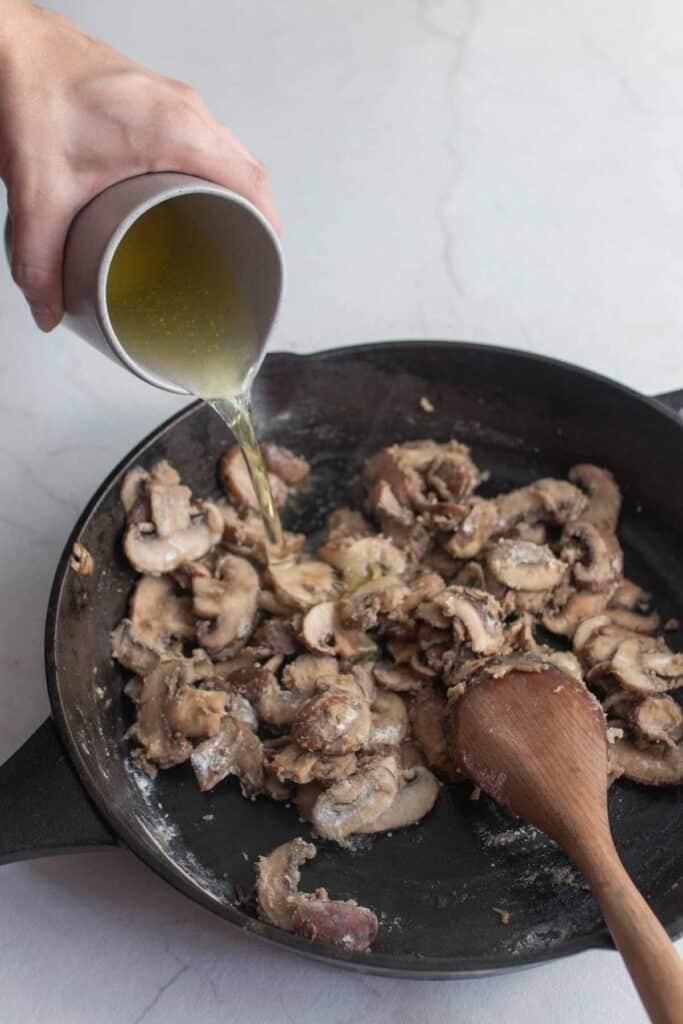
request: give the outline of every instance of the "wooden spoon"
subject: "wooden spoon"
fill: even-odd
[[[587,880],[644,1005],[655,1024],[683,1024],[683,965],[667,934],[627,874],[614,847],[607,814],[607,742],[604,715],[598,702],[578,681],[558,670],[550,669],[539,672],[513,671],[501,678],[485,680],[470,687],[451,707],[449,726],[451,747],[461,770],[493,798],[549,835],[565,850]]]

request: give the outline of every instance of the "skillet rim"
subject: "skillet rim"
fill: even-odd
[[[166,432],[194,413],[204,403],[198,399],[184,406],[151,431],[121,459],[107,475],[88,502],[74,525],[58,563],[50,592],[45,627],[45,666],[47,687],[52,713],[68,755],[87,793],[120,842],[156,873],[184,895],[236,927],[269,943],[327,964],[368,974],[419,979],[452,979],[483,977],[526,969],[592,949],[615,949],[607,929],[595,935],[576,938],[555,949],[518,955],[502,954],[489,958],[398,956],[385,953],[365,954],[352,954],[301,938],[249,917],[229,902],[219,903],[173,864],[168,864],[139,840],[137,831],[117,809],[110,806],[100,795],[100,788],[71,730],[61,703],[58,672],[55,655],[59,614],[72,546],[100,504],[127,467]],[[672,422],[683,432],[683,418],[654,397],[647,396],[605,375],[556,358],[517,348],[474,342],[439,339],[399,339],[340,346],[305,354],[283,351],[268,353],[269,363],[289,359],[328,360],[383,350],[444,350],[454,347],[474,353],[525,359],[535,364],[546,365],[607,386],[624,396],[637,400]],[[683,908],[666,930],[673,940],[683,934]]]

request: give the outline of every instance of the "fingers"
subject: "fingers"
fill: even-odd
[[[63,314],[62,275],[63,250],[72,212],[51,202],[41,202],[29,203],[25,197],[16,197],[9,193],[9,204],[12,227],[11,260],[13,278],[25,295],[36,323],[41,330],[48,332],[60,322]]]
[[[215,126],[199,146],[189,148],[183,152],[181,161],[183,165],[176,169],[203,177],[235,192],[247,199],[264,215],[278,235],[282,232],[281,222],[270,186],[267,169],[224,125],[214,122]]]

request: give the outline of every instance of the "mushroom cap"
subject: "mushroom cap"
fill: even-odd
[[[376,915],[367,908],[358,906],[354,901],[336,901],[325,899],[312,898],[305,899],[298,903],[293,914],[292,923],[294,932],[309,940],[336,946],[349,952],[367,952],[376,938],[379,926]]]
[[[495,502],[478,497],[471,497],[465,507],[464,514],[452,530],[444,543],[445,551],[455,559],[468,559],[479,555],[494,532],[498,521],[498,509]]]
[[[560,583],[564,576],[567,568],[566,563],[556,558],[548,546],[535,544],[524,540],[500,540],[487,554],[487,566],[497,581],[513,590],[528,591],[544,591],[552,589]]]
[[[258,510],[258,501],[251,480],[246,462],[238,445],[234,445],[227,449],[219,461],[218,472],[220,483],[228,495],[240,506]],[[277,507],[283,507],[287,498],[287,487],[281,478],[269,471],[268,478],[274,502]]]
[[[606,528],[612,532],[616,531],[621,505],[621,494],[613,476],[609,470],[590,464],[580,464],[573,466],[568,475],[571,482],[582,488],[588,496],[588,503],[581,515],[584,520]]]
[[[371,578],[384,575],[399,576],[405,571],[407,562],[404,552],[389,540],[381,536],[375,537],[371,536],[359,538],[341,538],[326,542],[318,549],[317,556],[331,565],[341,573],[345,583],[355,586]]]
[[[662,694],[656,694],[636,703],[633,707],[630,714],[630,720],[635,732],[647,743],[663,743],[673,748],[683,737],[683,709],[672,697]]]
[[[623,553],[615,534],[603,526],[583,519],[566,524],[563,532],[561,550],[563,558],[572,564],[572,573],[577,586],[581,588],[597,591],[604,590],[621,579],[623,572]]]
[[[368,701],[358,691],[343,690],[334,684],[331,689],[310,698],[303,704],[292,725],[292,737],[305,749],[332,755],[341,755],[359,750],[367,744],[371,728],[371,715]]]
[[[259,588],[258,576],[250,561],[227,553],[221,560],[217,568],[219,579],[197,576],[191,580],[195,613],[202,619],[212,621],[198,623],[197,632],[201,646],[214,655],[233,653],[246,643],[252,631],[258,606]]]
[[[460,624],[473,652],[480,654],[495,654],[502,649],[504,642],[504,633],[502,623],[502,610],[498,601],[488,592],[465,587],[451,586],[434,597],[433,602],[446,618]]]
[[[266,580],[273,589],[277,598],[287,606],[304,611],[333,597],[337,591],[337,583],[334,571],[326,562],[313,559],[303,559],[294,563],[284,563],[270,566],[266,574]]]
[[[646,696],[653,693],[663,692],[683,685],[683,655],[675,655],[669,650],[644,651],[638,637],[621,641],[611,659],[609,669],[612,674],[625,689]]]
[[[230,774],[235,775],[239,778],[243,794],[246,798],[252,798],[263,789],[264,777],[263,752],[261,742],[251,729],[236,717],[228,716],[224,719],[219,731],[212,737],[203,741],[195,747],[190,756],[190,760],[201,791],[209,791]]]
[[[398,747],[407,735],[409,727],[408,714],[404,700],[395,693],[379,690],[376,694],[371,706],[372,718],[370,735],[367,744],[367,748],[374,751],[384,747]]]
[[[354,774],[334,784],[319,795],[311,811],[311,819],[318,833],[325,838],[334,839],[341,845],[348,845],[347,836],[363,831],[392,804],[398,790],[398,765],[395,755],[387,755],[368,758]]]

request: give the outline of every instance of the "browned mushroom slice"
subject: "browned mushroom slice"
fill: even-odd
[[[498,510],[495,502],[475,497],[470,499],[464,515],[453,529],[444,545],[449,555],[456,559],[469,559],[475,557],[481,552],[495,530],[498,519]]]
[[[331,541],[343,538],[358,538],[372,535],[370,526],[362,513],[354,509],[343,507],[332,510],[326,517],[326,540]]]
[[[129,611],[131,634],[134,640],[152,650],[160,653],[167,649],[169,637],[174,637],[184,640],[191,640],[195,634],[195,624],[190,596],[176,596],[173,582],[167,577],[142,576],[138,581],[130,603]]]
[[[393,830],[417,824],[433,807],[438,796],[440,783],[427,767],[417,767],[410,772],[406,772],[392,805],[362,829],[363,833],[375,833]]]
[[[297,786],[294,801],[298,809],[300,821],[311,822],[312,818],[313,809],[324,788],[321,782],[316,781]]]
[[[609,591],[603,592],[578,591],[570,590],[564,603],[558,608],[550,608],[543,614],[542,621],[543,626],[552,633],[572,637],[580,623],[586,619],[600,615],[605,608],[610,596]]]
[[[563,532],[561,547],[562,558],[572,566],[572,574],[578,587],[595,591],[605,590],[621,578],[623,571],[623,554],[615,534],[604,527],[583,519],[566,525]]]
[[[586,497],[578,488],[563,480],[544,478],[524,487],[502,495],[497,498],[498,516],[497,532],[505,533],[523,523],[550,522],[556,524],[563,524],[578,517],[586,506]]]
[[[453,440],[444,445],[438,445],[439,452],[426,469],[425,482],[430,491],[436,494],[439,500],[449,502],[458,502],[472,493],[483,479],[478,468],[471,459],[468,447]]]
[[[223,488],[239,506],[244,506],[258,510],[258,502],[253,487],[245,460],[238,446],[234,445],[225,452],[219,461],[218,470],[219,479]],[[274,501],[277,507],[282,507],[286,501],[288,492],[287,487],[281,478],[270,471],[268,477]]]
[[[666,646],[662,640],[642,634],[635,633],[612,623],[607,615],[594,617],[579,625],[576,631],[574,639],[574,647],[586,667],[593,668],[610,661],[622,641],[629,639],[637,641],[641,651],[666,650]],[[588,630],[587,623],[600,623],[599,625]]]
[[[305,611],[333,597],[337,590],[337,583],[334,571],[326,562],[312,559],[300,561],[294,564],[271,565],[266,574],[266,580],[273,589],[277,598],[287,606]]]
[[[411,508],[420,508],[424,502],[424,485],[421,475],[403,456],[402,446],[393,446],[380,452],[366,461],[363,472],[363,481],[369,489],[380,480],[386,481],[390,486],[396,498],[401,504]]]
[[[191,498],[190,488],[180,484],[171,485],[150,482],[147,489],[150,503],[150,516],[159,537],[166,538],[171,537],[185,530],[190,526],[191,516],[190,502]]]
[[[614,777],[624,777],[638,783],[657,786],[679,785],[683,784],[683,745],[679,744],[673,747],[648,747],[641,750],[626,739],[616,739],[608,748],[610,774]]]
[[[401,608],[403,598],[408,592],[407,588],[396,576],[383,576],[377,579],[371,579],[361,584],[341,599],[338,606],[340,619],[344,626],[365,630],[375,628],[378,624],[380,617]]]
[[[683,654],[674,654],[668,650],[644,651],[638,638],[621,641],[610,661],[610,671],[622,686],[629,691],[645,695],[670,690],[683,686]]]
[[[517,540],[501,540],[488,551],[486,562],[489,571],[498,582],[511,589],[522,591],[545,591],[553,589],[560,583],[567,569],[566,563],[556,558],[548,546]]]
[[[154,669],[160,660],[160,653],[154,651],[134,639],[131,630],[131,624],[129,619],[124,619],[116,626],[111,635],[111,645],[113,657],[126,668],[142,676],[146,675]],[[180,644],[175,650],[173,645],[169,645],[168,653],[180,653]]]
[[[284,483],[289,486],[295,486],[303,482],[308,476],[310,472],[310,466],[306,459],[296,455],[288,449],[273,443],[267,442],[261,445],[262,455],[268,471],[276,476]]]
[[[219,510],[211,502],[205,502],[201,512],[192,518],[187,528],[167,537],[162,537],[152,529],[152,524],[132,524],[127,528],[123,543],[124,551],[130,563],[138,572],[155,576],[170,572],[178,568],[182,563],[195,561],[203,557],[221,538],[223,531],[223,524]]]
[[[301,639],[310,652],[326,655],[338,654],[341,658],[352,659],[375,653],[376,645],[363,631],[345,628],[342,623],[337,602],[330,601],[318,605],[310,609],[303,617],[301,631]]]
[[[581,513],[581,518],[596,525],[601,526],[614,533],[617,527],[621,505],[621,494],[612,474],[606,469],[590,464],[580,464],[573,467],[568,474],[570,480],[587,493],[589,499],[585,510]]]
[[[478,589],[486,589],[486,582],[484,570],[482,566],[479,562],[473,560],[467,562],[459,569],[454,578],[453,582],[458,585]]]
[[[342,846],[348,845],[347,837],[355,833],[362,832],[386,810],[391,806],[398,791],[399,773],[397,761],[394,755],[370,757],[362,763],[354,774],[334,784],[319,795],[311,811],[311,819],[317,832],[325,838],[336,840]]]
[[[336,756],[325,755],[306,750],[296,743],[290,742],[273,753],[268,762],[268,766],[271,767],[280,781],[290,781],[301,785],[316,781],[331,783],[346,777],[354,772],[357,766],[357,758],[354,752]]]
[[[149,504],[147,498],[147,484],[151,475],[140,465],[134,467],[126,473],[121,487],[120,496],[121,502],[127,515],[128,522],[149,520]]]
[[[367,744],[367,749],[374,751],[386,747],[396,747],[400,745],[408,733],[408,713],[403,699],[396,694],[385,691],[378,691],[375,695],[371,708],[372,714],[372,722],[370,734]]]
[[[378,480],[369,490],[367,502],[367,508],[376,516],[383,534],[388,537],[401,548],[405,548],[416,543],[424,549],[424,545],[428,542],[428,536],[425,530],[417,523],[415,513],[408,507],[400,503],[390,485],[386,480]]]
[[[129,729],[126,735],[130,739],[138,743],[142,749],[145,760],[164,769],[186,761],[192,749],[188,739],[174,735],[167,719],[167,713],[170,701],[175,697],[182,675],[182,665],[173,660],[161,661],[143,680],[137,703],[137,720]]]
[[[524,652],[537,653],[539,648],[534,633],[534,621],[531,615],[524,613],[512,621],[505,629],[505,640],[504,653],[513,652]]]
[[[310,698],[303,704],[292,725],[291,731],[293,739],[305,749],[331,755],[339,755],[354,752],[363,748],[368,740],[371,728],[371,716],[369,703],[356,686],[356,692],[340,688],[335,683],[329,690]]]
[[[306,698],[312,696],[318,688],[321,682],[331,683],[337,679],[339,672],[339,666],[337,660],[333,657],[308,654],[301,654],[284,668],[282,675],[282,683],[284,687]]]
[[[308,860],[312,860],[316,855],[316,849],[314,845],[297,838],[278,847],[267,856],[259,858],[256,866],[258,911],[259,917],[271,924],[286,930],[292,930],[293,918],[300,879],[300,868]]]
[[[346,585],[357,586],[364,581],[374,577],[386,575],[399,576],[406,570],[406,555],[388,539],[381,537],[365,537],[356,539],[344,538],[326,542],[317,552],[318,557],[336,568],[341,574]]]
[[[415,692],[421,689],[424,684],[423,678],[416,672],[411,665],[395,665],[388,662],[379,662],[374,666],[373,675],[378,684],[386,690],[401,693]]]
[[[278,618],[266,620],[259,625],[254,632],[251,639],[252,646],[259,650],[259,654],[264,656],[281,655],[294,655],[298,649],[297,634],[300,623],[297,618],[284,619]]]
[[[236,692],[229,692],[221,691],[225,692],[226,704],[226,713],[232,717],[237,719],[253,732],[258,732],[259,720],[256,712],[251,702],[244,696]]]
[[[368,909],[357,905],[354,901],[342,901],[314,898],[309,898],[297,903],[292,919],[292,924],[294,932],[311,941],[315,941],[336,946],[349,952],[367,952],[376,938],[379,926],[376,915]]]
[[[613,594],[607,609],[623,609],[631,611],[639,611],[643,612],[649,607],[652,595],[634,582],[628,579],[624,578],[619,583]]]
[[[451,586],[434,597],[433,601],[444,616],[453,621],[455,627],[461,627],[472,652],[480,654],[494,654],[502,649],[504,642],[504,632],[501,619],[501,608],[499,602],[489,593],[471,588]]]
[[[648,697],[634,705],[631,711],[630,720],[638,736],[648,743],[663,743],[673,748],[683,737],[683,709],[670,695],[658,695]]]
[[[222,503],[217,505],[224,521],[223,545],[231,553],[255,559],[262,563],[267,562],[266,537],[265,527],[260,513],[249,507],[237,508],[230,504]],[[282,553],[283,558],[298,554],[305,544],[305,535],[284,531]]]
[[[233,555],[224,555],[217,568],[219,579],[199,577],[193,578],[193,597],[195,613],[202,621],[198,624],[197,631],[201,646],[215,656],[229,657],[245,644],[251,633],[258,605],[259,583],[257,573],[248,561]]]
[[[241,668],[231,674],[226,683],[229,689],[246,697],[257,708],[260,718],[267,724],[277,728],[285,728],[291,725],[303,704],[303,698],[300,694],[282,689],[273,673],[264,667],[253,665]]]
[[[648,614],[640,614],[637,612],[621,608],[608,608],[607,613],[610,619],[614,624],[634,633],[645,634],[651,634],[656,632],[661,626],[661,618],[658,612],[654,611]]]
[[[456,780],[460,774],[451,756],[448,746],[446,732],[446,703],[442,695],[433,688],[429,687],[419,692],[410,703],[410,719],[413,735],[430,768],[434,770],[440,778],[450,782]]]
[[[189,757],[201,791],[209,791],[230,774],[238,776],[244,797],[252,799],[264,788],[264,770],[262,744],[253,731],[237,718],[229,716],[224,719],[219,730],[212,738],[205,740],[196,746]]]
[[[191,738],[201,738],[214,736],[219,731],[222,719],[226,712],[228,697],[224,692],[198,689],[189,685],[183,685],[169,703],[167,714],[167,719],[171,730]]]

